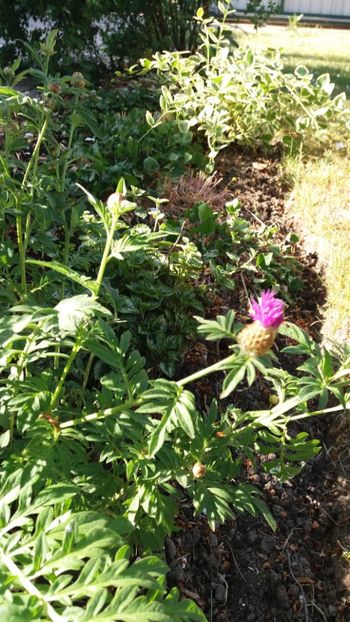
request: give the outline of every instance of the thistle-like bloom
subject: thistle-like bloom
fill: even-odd
[[[282,300],[276,298],[276,293],[271,290],[262,292],[257,301],[252,298],[250,302],[250,315],[254,322],[244,328],[238,335],[237,340],[242,349],[248,354],[255,356],[260,356],[265,354],[272,346],[275,340],[280,324],[283,322],[283,314],[284,304]]]
[[[259,321],[264,328],[270,328],[277,329],[283,321],[283,317],[284,305],[283,301],[276,297],[276,293],[272,290],[262,291],[262,293],[258,300],[251,299],[250,304],[250,317],[255,321]]]

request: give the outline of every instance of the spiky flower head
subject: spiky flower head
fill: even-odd
[[[250,315],[254,322],[241,330],[237,337],[237,341],[244,352],[254,356],[261,356],[267,353],[274,343],[280,325],[283,321],[284,302],[276,297],[276,293],[271,290],[267,290],[262,293],[258,300],[251,299],[250,304]]]
[[[250,316],[254,321],[258,321],[265,328],[277,329],[283,321],[283,317],[284,305],[283,301],[276,297],[276,292],[271,290],[267,290],[262,292],[261,296],[257,300],[251,299],[250,304]]]

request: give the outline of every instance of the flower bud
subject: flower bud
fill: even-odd
[[[116,192],[115,192],[108,197],[107,202],[107,207],[111,210],[119,208],[123,197],[120,193]]]
[[[79,89],[84,89],[85,87],[85,79],[82,73],[80,72],[74,72],[72,76],[71,83],[72,87]]]
[[[198,462],[194,464],[192,470],[193,475],[196,479],[200,479],[204,477],[206,474],[206,466],[203,464],[199,462]]]
[[[48,87],[47,85],[48,91],[49,91],[55,94],[59,94],[61,91],[61,85],[58,83],[60,82],[49,82]]]
[[[242,329],[238,335],[237,340],[243,351],[250,355],[261,356],[267,353],[271,348],[275,340],[277,333],[276,329],[268,328],[264,328],[259,322],[255,322]]]

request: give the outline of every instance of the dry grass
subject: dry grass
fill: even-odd
[[[293,71],[296,66],[301,64],[307,66],[309,70],[317,76],[323,73],[329,73],[336,86],[336,92],[345,91],[349,96],[350,90],[350,34],[348,29],[343,30],[327,28],[301,26],[295,32],[287,27],[273,26],[264,27],[257,32],[243,25],[237,35],[240,44],[247,44],[265,48],[273,48],[281,50],[283,60],[288,71]]]
[[[309,249],[318,253],[324,269],[327,291],[327,304],[324,331],[325,337],[350,340],[350,162],[347,156],[350,151],[350,141],[342,147],[339,140],[338,151],[334,148],[323,156],[304,160],[302,156],[297,159],[287,159],[286,168],[293,181],[294,187],[289,205],[291,213],[300,224],[300,229]]]

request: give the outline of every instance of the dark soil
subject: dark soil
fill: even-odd
[[[170,566],[169,585],[176,585],[185,596],[193,598],[204,610],[210,622],[287,622],[350,621],[350,565],[342,556],[343,550],[350,550],[349,504],[350,500],[350,421],[344,416],[314,419],[307,429],[311,437],[320,439],[324,449],[315,460],[308,462],[299,476],[282,484],[272,476],[264,474],[257,464],[255,471],[249,460],[246,465],[245,480],[259,486],[277,522],[277,530],[274,534],[262,519],[241,515],[213,532],[209,528],[204,517],[194,517],[191,506],[184,505],[177,519],[178,531],[166,541],[166,556]],[[285,218],[284,209],[287,191],[281,172],[279,153],[269,157],[259,154],[225,151],[218,164],[220,175],[241,203],[243,216],[259,226],[277,224],[281,236],[285,236],[292,226]],[[295,255],[302,263],[302,275],[305,286],[288,309],[288,319],[308,330],[317,338],[321,320],[319,309],[324,301],[324,289],[316,266],[317,256],[305,254],[301,245],[295,245]],[[200,343],[189,352],[185,368],[198,367],[199,361],[211,363],[216,353]],[[247,400],[256,407],[262,407],[263,387],[256,387],[234,394],[235,403],[242,408]],[[205,403],[207,392],[215,392],[212,379],[195,387],[198,398]],[[215,315],[232,304],[232,300],[219,299],[214,301]],[[245,300],[244,291],[235,293],[236,305]],[[288,365],[295,368],[299,362],[288,356]]]

